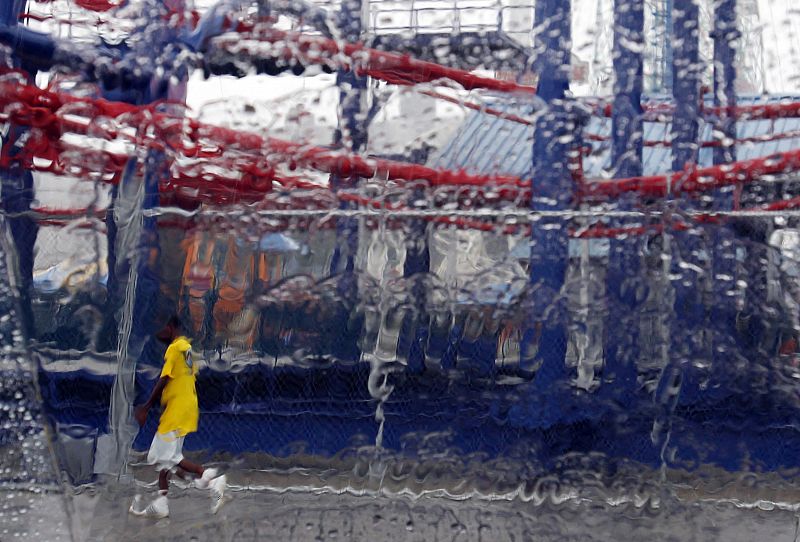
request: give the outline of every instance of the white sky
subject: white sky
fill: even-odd
[[[800,89],[800,0],[748,0],[755,3],[761,23],[754,21],[748,32],[754,37],[760,30],[763,46],[763,54],[759,54],[751,45],[743,52],[753,64],[761,64],[763,71],[762,75],[766,91],[773,93],[798,93]],[[612,36],[613,0],[573,0],[573,52],[584,61],[591,62],[595,60],[598,47],[603,58],[597,59],[601,63],[610,64]],[[709,15],[706,21],[709,25],[714,0],[699,0],[702,10]],[[641,0],[649,4],[656,0]],[[746,0],[739,0],[740,7]]]
[[[776,93],[800,93],[800,0],[756,0],[761,22],[760,28],[754,25],[753,31],[761,30],[764,52],[758,60],[756,51],[748,52],[755,63],[762,65],[765,91]],[[249,77],[239,80],[228,78],[216,78],[206,83],[194,78],[189,87],[189,103],[196,110],[205,102],[237,96],[259,100],[275,100],[303,90],[320,90],[332,84],[332,78],[325,76],[315,77],[282,77],[277,79],[266,77]],[[596,41],[600,39],[610,40],[608,33],[604,36],[599,29],[605,28],[604,21],[597,21],[598,4],[608,10],[614,0],[573,0],[573,51],[582,59],[591,62],[596,49]],[[513,3],[518,4],[521,0],[503,0],[503,4]],[[576,93],[583,94],[591,90],[575,88]],[[211,0],[202,0],[203,5]]]
[[[796,0],[758,0],[759,13],[763,26],[764,56],[767,90],[773,92],[788,92],[797,93],[800,85],[800,2]]]
[[[762,56],[763,76],[767,92],[798,92],[800,88],[800,0],[739,0],[740,3],[747,1],[756,3],[759,12],[764,50]],[[268,78],[264,81],[247,78],[237,81],[216,79],[206,84],[193,79],[190,91],[190,106],[199,107],[206,101],[235,96],[249,97],[260,100],[271,100],[305,89],[319,89],[330,84],[330,78],[321,77],[318,82],[306,77],[282,77],[277,79]],[[600,40],[599,49],[604,56],[610,55],[610,27],[608,19],[597,21],[598,11],[609,13],[614,0],[573,0],[573,52],[584,61],[592,62]],[[513,18],[527,19],[524,9],[515,6],[530,4],[534,0],[467,0],[450,2],[417,0],[399,0],[392,2],[374,2],[373,6],[391,5],[393,9],[398,6],[417,7],[456,5],[464,4],[460,7],[490,6],[504,5],[504,29],[519,31],[530,22],[507,20]],[[88,15],[96,18],[97,14],[75,8],[71,0],[55,0],[50,3],[31,3],[32,9],[39,12],[56,13],[61,17],[84,18]],[[79,27],[63,25],[58,30],[49,25],[47,29],[64,37],[79,36],[82,32]],[[457,11],[463,24],[476,14],[491,15],[490,10],[461,10]],[[194,0],[193,4],[201,9],[214,4],[217,0]],[[454,19],[456,11],[443,10],[441,17]],[[408,15],[401,11],[396,16],[399,22],[405,21]],[[321,6],[339,4],[332,1],[316,0]],[[387,18],[382,11],[379,19],[385,27]],[[713,0],[697,0],[703,5],[710,5]],[[758,56],[757,51],[748,51],[751,56]],[[637,0],[650,3],[657,0]],[[119,27],[119,21],[110,26]],[[89,29],[89,35],[96,31]]]

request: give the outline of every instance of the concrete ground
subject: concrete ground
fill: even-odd
[[[265,540],[311,542],[333,540],[381,542],[424,541],[624,541],[652,540],[667,541],[754,541],[787,542],[798,541],[798,519],[794,511],[782,509],[741,508],[731,504],[681,500],[670,498],[638,504],[613,505],[589,501],[545,502],[537,505],[532,502],[476,499],[455,500],[442,497],[365,496],[308,491],[231,491],[229,500],[217,515],[209,515],[209,496],[200,490],[171,488],[170,517],[159,521],[134,517],[126,512],[135,492],[142,492],[142,487],[109,483],[100,488],[90,488],[68,497],[54,492],[1,491],[0,496],[0,537],[1,541],[32,540],[36,542],[131,541],[184,541],[241,542]]]
[[[475,541],[652,541],[798,542],[800,486],[794,482],[797,476],[749,476],[706,469],[701,472],[654,471],[631,465],[606,476],[594,470],[546,474],[519,485],[511,470],[491,473],[487,463],[468,471],[426,462],[406,468],[400,463],[350,460],[337,462],[298,457],[284,463],[259,457],[215,464],[227,470],[230,486],[226,503],[217,515],[211,515],[209,493],[174,482],[170,489],[170,517],[160,520],[142,519],[127,513],[135,494],[154,498],[156,472],[134,459],[128,479],[101,478],[93,485],[76,488],[45,482],[14,488],[0,485],[0,541],[29,540],[36,542],[134,542],[179,541],[240,542],[269,540],[306,542],[329,541],[402,542]]]

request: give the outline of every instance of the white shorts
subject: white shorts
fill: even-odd
[[[163,434],[156,433],[152,441],[147,458],[147,464],[154,465],[158,471],[165,470],[174,471],[178,463],[183,460],[182,448],[185,436],[178,436],[178,431],[174,431]]]

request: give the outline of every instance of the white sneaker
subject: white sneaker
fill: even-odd
[[[129,512],[135,515],[139,515],[143,514],[145,506],[143,498],[141,494],[136,494],[129,508]]]
[[[215,478],[210,482],[209,487],[211,494],[212,503],[211,508],[211,513],[215,514],[224,503],[224,496],[227,485],[227,478],[224,474]]]
[[[195,479],[194,482],[195,487],[202,489],[206,489],[209,488],[211,481],[218,476],[218,469],[213,468],[209,468],[204,470],[203,475],[199,478]]]
[[[141,499],[134,499],[134,502],[129,510],[133,514],[137,516],[159,519],[164,518],[169,516],[169,509],[167,497],[163,495],[161,495],[151,502],[146,508],[142,509],[137,507],[141,503]]]

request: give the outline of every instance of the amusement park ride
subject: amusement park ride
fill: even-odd
[[[444,431],[459,453],[507,454],[522,449],[546,465],[567,452],[600,452],[609,458],[685,467],[711,463],[731,470],[796,467],[798,401],[793,388],[798,319],[794,264],[799,239],[791,224],[800,199],[793,182],[800,167],[800,100],[736,95],[737,13],[751,3],[721,0],[712,15],[713,69],[700,59],[700,7],[692,0],[657,1],[663,42],[650,98],[645,93],[646,8],[653,2],[616,0],[613,13],[613,97],[577,98],[570,93],[572,12],[570,0],[480,4],[345,0],[334,10],[303,1],[223,1],[201,13],[185,9],[181,1],[74,0],[87,18],[113,10],[131,26],[124,40],[69,40],[32,29],[27,23],[45,18],[16,0],[0,7],[0,42],[5,46],[0,101],[4,129],[1,161],[4,220],[15,250],[19,310],[36,358],[45,411],[55,426],[82,425],[95,432],[98,472],[120,470],[133,440],[129,409],[162,355],[150,336],[172,310],[194,326],[196,345],[208,362],[198,381],[206,425],[195,448],[285,454],[297,440],[312,454],[333,455],[352,445],[354,435],[368,435],[378,446],[401,453],[409,433]],[[339,130],[324,147],[200,121],[185,112],[185,81],[196,68],[217,75],[335,73],[340,91]],[[448,146],[403,160],[365,154],[369,125],[378,107],[367,99],[373,83],[417,88],[430,98],[454,101],[452,90],[476,92],[454,99],[470,113]],[[33,272],[37,229],[79,220],[105,225],[107,256],[71,279]],[[34,176],[43,173],[109,186],[108,208],[60,209],[37,207]],[[480,250],[490,264],[468,279],[448,280],[473,253]],[[537,85],[486,76],[477,70],[533,72]],[[68,366],[93,356],[99,370]],[[486,26],[479,10],[491,10],[494,27]],[[47,85],[36,84],[39,71],[50,73]],[[470,240],[460,253],[458,238]]]

